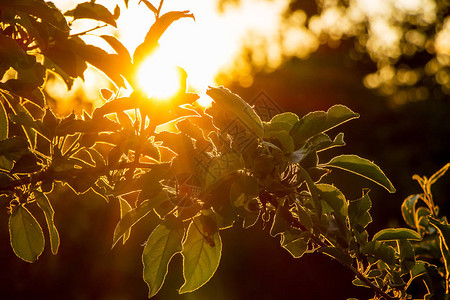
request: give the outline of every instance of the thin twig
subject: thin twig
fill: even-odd
[[[107,24],[102,24],[104,25],[99,25],[93,28],[74,34],[69,35],[72,37],[83,35],[95,30],[108,26]]]

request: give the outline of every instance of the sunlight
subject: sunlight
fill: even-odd
[[[143,62],[138,71],[137,76],[138,86],[146,93],[148,97],[157,100],[166,100],[178,93],[181,87],[180,81],[181,80],[180,72],[167,54],[160,49],[159,49]]]

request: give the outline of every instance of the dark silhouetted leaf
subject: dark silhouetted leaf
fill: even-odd
[[[156,49],[159,40],[162,35],[166,30],[173,22],[182,18],[194,18],[193,14],[189,13],[189,11],[171,11],[159,17],[151,27],[148,32],[143,43],[138,46],[135,51],[133,57],[133,61],[134,65],[140,65],[141,62]]]
[[[78,4],[73,10],[68,11],[63,15],[69,16],[73,16],[74,20],[87,18],[88,19],[92,19],[104,22],[117,28],[117,25],[114,17],[108,9],[102,5],[92,2],[87,2]]]

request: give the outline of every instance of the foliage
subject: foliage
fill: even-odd
[[[34,0],[16,2],[0,2],[2,73],[14,69],[17,75],[1,84],[0,129],[0,196],[10,212],[9,228],[12,248],[18,257],[29,262],[37,260],[45,248],[43,230],[33,214],[39,208],[45,216],[52,254],[58,253],[59,235],[54,220],[54,211],[48,197],[55,183],[66,184],[78,195],[92,189],[109,201],[119,201],[121,217],[113,233],[113,248],[119,241],[126,242],[134,225],[148,215],[160,221],[148,238],[143,252],[144,280],[148,285],[150,298],[162,287],[172,257],[180,252],[183,257],[183,273],[185,281],[179,293],[192,292],[208,282],[219,266],[222,249],[221,231],[234,225],[270,227],[270,236],[281,238],[280,245],[296,258],[312,252],[321,252],[339,261],[355,273],[354,285],[370,287],[378,298],[392,299],[408,297],[408,288],[423,278],[429,292],[424,298],[443,299],[448,296],[450,228],[445,217],[440,219],[429,188],[450,166],[445,167],[429,179],[415,176],[425,193],[408,197],[401,207],[406,224],[415,229],[391,228],[377,232],[370,241],[366,228],[371,221],[369,191],[364,190],[360,199],[347,200],[337,187],[320,182],[325,175],[338,168],[364,177],[395,193],[393,185],[377,165],[355,155],[340,155],[320,164],[318,156],[322,151],[345,145],[342,132],[331,138],[328,131],[359,116],[347,107],[338,105],[300,117],[292,113],[280,113],[265,123],[247,102],[223,87],[211,88],[206,92],[215,102],[206,111],[195,102],[199,97],[183,90],[166,102],[156,102],[141,93],[132,80],[135,68],[144,56],[158,48],[158,40],[171,23],[193,15],[186,11],[170,12],[160,15],[162,1],[157,9],[149,1],[141,1],[155,14],[156,20],[132,57],[118,40],[111,36],[102,36],[117,53],[109,54],[98,48],[84,43],[78,36],[70,35],[69,24],[64,16],[94,19],[114,27],[120,10],[111,13],[95,2],[83,3],[63,14],[49,2]],[[75,77],[82,77],[88,63],[100,68],[119,88],[128,82],[135,90],[125,98],[117,92],[102,90],[106,102],[90,115],[58,117],[46,106],[42,90],[46,72],[54,72],[63,78],[69,88]],[[168,122],[176,126],[177,132],[157,129]],[[421,198],[427,207],[416,205]]]

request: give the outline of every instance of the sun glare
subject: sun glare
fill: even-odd
[[[137,76],[138,86],[146,93],[148,97],[157,100],[165,100],[170,98],[176,94],[181,89],[180,79],[180,72],[174,64],[172,63],[170,58],[165,55],[161,50],[157,50],[143,62],[138,71]]]

